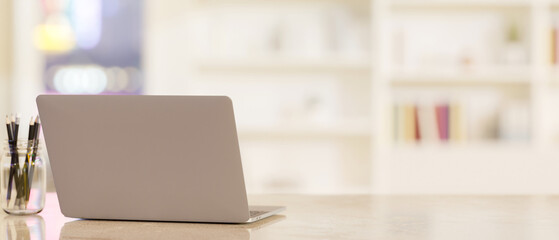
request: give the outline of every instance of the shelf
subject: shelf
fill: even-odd
[[[497,154],[513,154],[521,152],[522,153],[530,152],[532,150],[532,146],[526,142],[509,142],[496,140],[494,141],[484,141],[469,143],[432,143],[402,144],[396,143],[392,151],[394,155],[409,155],[421,157],[425,157],[432,154],[439,155],[443,155],[456,156],[473,153],[478,154],[488,154],[492,155]]]
[[[275,4],[280,3],[297,4],[320,3],[325,4],[323,3],[328,3],[349,4],[361,6],[362,5],[368,5],[370,2],[370,0],[284,0],[280,1],[274,0],[230,0],[226,1],[220,0],[198,0],[196,4],[203,5],[201,4],[210,5],[208,4],[215,5],[236,4]]]
[[[444,10],[453,9],[461,10],[468,9],[499,9],[522,8],[528,8],[532,5],[529,1],[523,0],[474,0],[470,1],[460,0],[424,0],[426,1],[418,0],[396,0],[392,2],[392,7],[396,9],[407,9],[411,10],[422,9],[426,10],[433,9],[438,9],[443,8]]]
[[[407,79],[398,79],[391,81],[391,84],[396,87],[419,86],[461,86],[459,87],[468,86],[519,86],[528,85],[530,81],[517,81],[495,80],[482,80],[478,79],[468,80],[445,80],[441,79],[427,80],[419,79],[415,80]]]
[[[556,192],[558,188],[553,184],[548,183],[556,181],[557,171],[559,171],[558,153],[538,152],[528,147],[500,146],[494,149],[489,146],[474,147],[456,150],[452,148],[435,153],[425,151],[403,151],[391,157],[389,164],[386,169],[389,179],[391,193],[416,194],[438,194],[442,193],[449,194],[538,194]]]
[[[344,126],[331,126],[333,127],[323,126],[301,125],[297,126],[293,125],[261,127],[246,127],[240,126],[238,132],[241,137],[263,138],[278,137],[324,137],[328,138],[343,137],[371,137],[371,129],[364,124],[350,125],[352,124],[347,124]]]
[[[289,70],[312,71],[316,70],[325,71],[369,71],[371,68],[371,62],[364,60],[315,60],[280,58],[275,59],[265,58],[254,58],[252,59],[203,59],[198,61],[198,66],[200,70],[213,71],[280,71]]]
[[[525,85],[530,83],[530,72],[525,68],[519,68],[515,70],[507,69],[488,71],[436,72],[395,72],[392,76],[391,84],[395,86],[455,86],[464,86],[471,85],[475,86],[494,85],[498,86]]]

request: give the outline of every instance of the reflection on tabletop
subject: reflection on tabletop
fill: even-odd
[[[2,223],[4,234],[5,239],[30,240],[28,239],[37,240],[45,240],[45,223],[43,219],[40,215],[17,216],[15,215],[7,215],[2,219]]]
[[[9,215],[0,211],[0,239],[34,240],[75,239],[197,239],[244,239],[242,240],[266,238],[268,231],[259,231],[287,218],[282,215],[277,215],[249,224],[215,224],[168,222],[124,221],[84,220],[64,217],[61,213],[58,203],[58,199],[55,193],[47,193],[44,211],[37,215],[29,215],[23,216]]]
[[[281,215],[277,215],[249,224],[210,224],[190,223],[168,222],[121,221],[83,220],[78,220],[65,223],[61,231],[60,239],[237,239],[250,240],[252,234],[263,228],[283,220],[287,217]]]

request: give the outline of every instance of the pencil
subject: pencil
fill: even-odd
[[[39,116],[37,116],[35,121],[34,128],[34,136],[33,138],[34,142],[33,147],[32,162],[34,162],[36,157],[38,148],[41,123],[40,122]]]
[[[14,146],[13,144],[14,149],[12,157],[12,165],[14,165],[14,173],[13,177],[15,178],[16,194],[16,203],[20,203],[22,196],[24,193],[24,188],[25,188],[23,179],[21,179],[22,177],[22,172],[20,172],[19,160],[18,143],[19,130],[20,118],[18,113],[14,117],[13,127],[14,129]]]
[[[6,115],[6,124],[9,144],[11,144],[10,141],[12,141],[13,137],[11,126],[11,122],[9,117],[10,116]]]
[[[11,118],[12,119],[8,118],[8,126],[9,141],[9,145],[11,160],[10,169],[9,173],[8,188],[6,198],[9,204],[10,198],[11,200],[11,195],[13,184],[13,180],[14,176],[16,173],[15,165],[18,161],[17,156],[17,141],[14,139],[17,139],[17,135],[15,135],[15,118],[12,114]],[[16,190],[17,188],[17,182],[16,184]]]
[[[20,117],[16,114],[14,124],[15,125],[14,128],[13,140],[15,141],[15,146],[17,147],[18,136],[19,130]]]
[[[27,151],[26,158],[23,169],[23,177],[25,189],[25,193],[26,203],[27,204],[29,200],[31,187],[31,182],[32,178],[31,176],[27,174],[31,171],[32,172],[31,166],[32,150],[34,142],[35,130],[34,123],[34,119],[32,116],[29,125],[28,140],[27,147]]]
[[[39,116],[37,116],[35,120],[34,126],[33,137],[33,146],[32,155],[31,153],[32,158],[29,171],[29,178],[28,182],[29,184],[29,188],[27,196],[27,200],[29,199],[30,195],[31,186],[33,179],[34,170],[36,157],[38,153],[39,138],[40,130],[40,125],[41,127]]]
[[[13,141],[13,137],[11,121],[9,116],[7,114],[6,117],[6,122],[8,138],[8,141],[10,156],[12,156],[13,149],[12,147]],[[13,172],[12,168],[14,168],[10,165],[9,177],[9,181],[7,193],[7,198],[8,202],[11,196],[12,180]]]

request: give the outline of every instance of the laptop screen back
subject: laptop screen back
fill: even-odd
[[[228,97],[220,96],[85,96],[41,95],[37,100],[50,162],[62,212],[69,217],[107,219],[218,222],[242,222],[248,220],[248,208],[232,104]]]

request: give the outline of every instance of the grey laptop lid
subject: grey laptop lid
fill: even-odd
[[[249,217],[249,213],[233,110],[231,100],[224,96],[88,96],[42,95],[36,98],[43,127],[45,139],[61,210],[65,216],[81,218],[213,222],[245,222]]]

